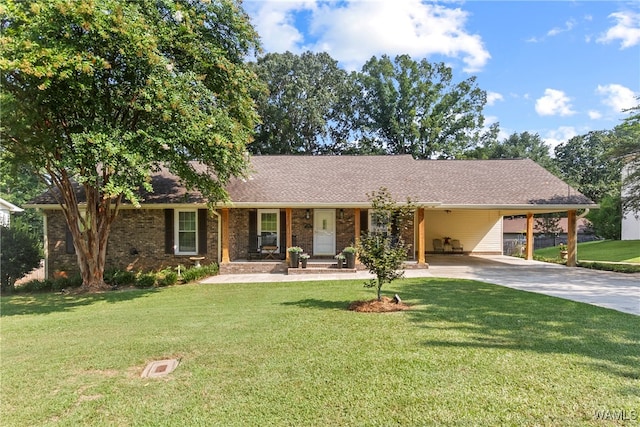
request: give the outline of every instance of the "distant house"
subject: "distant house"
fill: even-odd
[[[526,234],[527,220],[525,217],[514,217],[510,216],[503,219],[503,230],[504,254],[510,254],[515,253],[515,248],[526,243],[525,238]],[[561,243],[566,244],[568,241],[568,218],[560,218],[558,225],[560,231],[556,235],[550,236],[544,234],[537,222],[534,218],[533,234],[534,238],[534,249],[538,249],[546,247],[555,246]],[[595,240],[596,236],[594,235],[591,223],[586,218],[577,218],[577,241],[582,242]]]
[[[628,213],[623,213],[621,234],[621,240],[640,240],[640,212],[626,212]],[[628,174],[628,165],[623,168],[623,177],[626,177]],[[628,189],[623,188],[623,196],[627,195]]]
[[[11,214],[16,213],[23,212],[23,209],[20,208],[5,200],[0,197],[0,225],[8,227],[10,223]]]
[[[218,262],[222,274],[243,271],[286,271],[287,247],[300,246],[313,258],[330,258],[359,239],[360,235],[375,226],[371,216],[371,203],[367,195],[385,186],[398,203],[410,198],[416,207],[410,227],[401,235],[412,248],[409,257],[418,266],[427,266],[429,256],[436,251],[434,240],[454,239],[460,242],[464,254],[503,254],[503,216],[527,215],[531,225],[534,213],[567,212],[570,227],[575,224],[577,210],[598,207],[595,203],[531,160],[416,160],[409,156],[255,156],[250,159],[250,171],[247,177],[232,179],[227,186],[230,202],[218,204],[210,209],[199,192],[187,190],[176,176],[164,168],[152,177],[153,193],[144,195],[140,208],[125,204],[113,225],[108,244],[107,264],[113,267],[135,269],[152,269],[191,263],[191,258],[202,258],[203,263]],[[46,252],[48,273],[74,268],[76,261],[66,224],[60,208],[51,194],[45,193],[28,205],[42,210],[46,217]],[[85,195],[78,193],[78,199],[83,200]],[[256,258],[264,262],[251,263]]]

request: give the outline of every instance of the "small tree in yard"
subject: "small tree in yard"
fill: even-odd
[[[37,240],[25,229],[17,227],[10,227],[0,226],[0,287],[2,295],[13,292],[15,281],[38,266],[41,258]]]
[[[412,202],[408,199],[406,204],[398,204],[386,188],[381,188],[376,192],[368,195],[373,209],[372,220],[368,232],[363,234],[357,244],[358,255],[360,260],[376,278],[371,280],[364,285],[368,287],[377,287],[377,300],[381,301],[381,289],[383,285],[403,276],[402,264],[406,259],[410,245],[406,244],[402,237],[402,231],[406,229],[406,222],[411,216],[414,209]]]

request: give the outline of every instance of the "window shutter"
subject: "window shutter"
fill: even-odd
[[[250,251],[258,251],[257,226],[257,210],[249,210],[248,213],[248,247]]]
[[[368,230],[368,210],[366,209],[361,209],[360,214],[360,230],[361,234],[366,233]]]
[[[198,209],[197,217],[198,225],[198,253],[202,255],[207,253],[207,221],[208,209]]]
[[[164,209],[165,219],[165,254],[174,254],[174,209]]]
[[[281,209],[280,214],[280,226],[279,237],[280,241],[278,243],[279,249],[279,253],[283,254],[285,253],[284,246],[286,246],[287,237],[286,234],[287,227],[286,222],[286,211]]]
[[[68,254],[74,254],[75,252],[75,248],[73,242],[73,235],[67,225],[65,228],[65,252]]]

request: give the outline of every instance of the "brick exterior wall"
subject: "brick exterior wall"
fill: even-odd
[[[191,266],[190,255],[165,254],[165,222],[164,209],[123,209],[119,214],[112,227],[107,250],[107,269],[115,268],[133,271],[150,271],[180,265]],[[72,274],[78,271],[76,255],[67,253],[66,234],[67,227],[62,211],[46,211],[47,221],[47,229],[48,273],[50,277],[62,271]],[[229,246],[231,261],[247,259],[249,240],[249,209],[229,209]],[[305,252],[313,256],[313,209],[310,209],[310,219],[305,218],[307,209],[292,209],[292,233],[295,237],[294,244],[303,248]],[[355,209],[344,209],[342,219],[338,208],[336,214],[336,252],[354,244],[355,236]],[[218,216],[209,213],[207,219],[207,251],[202,262],[206,264],[217,262],[218,250]],[[414,240],[412,220],[408,230],[403,233],[404,240],[413,246]],[[280,234],[280,256],[284,259],[286,248],[286,235]],[[285,209],[281,209],[281,218],[284,218]]]
[[[187,266],[193,265],[189,255],[165,254],[165,218],[163,209],[122,209],[112,226],[107,248],[106,269],[115,268],[133,271],[147,271],[158,270],[168,267],[176,267],[180,264]],[[54,277],[57,273],[62,271],[72,274],[78,272],[76,254],[67,254],[66,245],[67,226],[62,211],[47,211],[47,231],[48,271],[49,277]],[[206,254],[200,255],[206,258],[200,262],[206,264],[217,262],[218,222],[217,217],[209,213],[207,219],[207,249]]]

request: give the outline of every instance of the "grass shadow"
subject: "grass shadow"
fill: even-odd
[[[571,354],[589,357],[591,366],[625,378],[640,379],[640,317],[586,304],[508,288],[476,281],[455,279],[406,279],[398,289],[404,299],[420,306],[408,312],[409,319],[421,327],[439,329],[443,331],[438,337],[423,343],[427,346],[511,349],[521,351],[532,351],[540,353]],[[456,337],[449,339],[438,339],[441,337]]]
[[[353,301],[339,301],[325,300],[310,298],[295,301],[283,302],[282,305],[289,306],[295,306],[303,308],[328,309],[326,310],[346,310]]]
[[[44,315],[57,312],[66,312],[71,311],[78,307],[91,305],[99,302],[116,303],[135,299],[148,296],[159,291],[156,289],[133,289],[129,290],[124,290],[93,294],[65,295],[53,293],[45,293],[23,294],[8,296],[3,296],[0,300],[0,317],[23,315],[36,315],[40,314]]]

